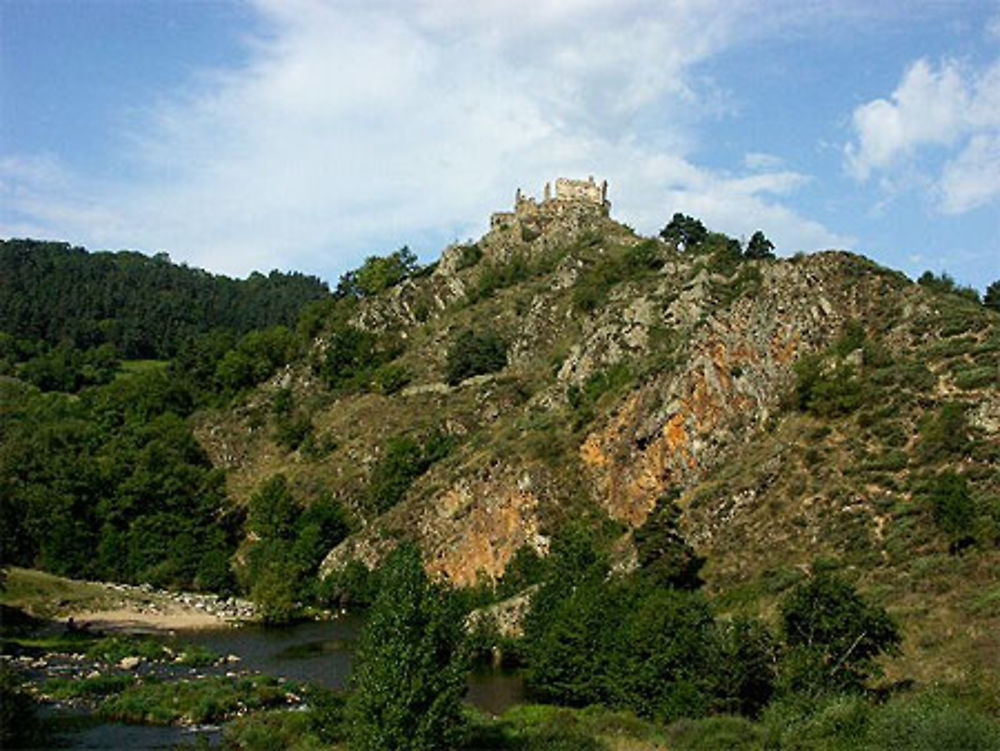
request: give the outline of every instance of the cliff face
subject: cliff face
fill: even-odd
[[[967,478],[981,509],[1000,496],[1000,327],[997,315],[967,300],[928,291],[859,256],[834,251],[786,260],[739,261],[721,252],[684,253],[658,240],[642,239],[591,206],[497,223],[476,245],[448,248],[433,271],[359,303],[349,323],[363,330],[396,337],[401,353],[394,362],[410,380],[389,396],[368,388],[329,393],[311,369],[324,344],[253,395],[236,411],[203,415],[198,434],[215,462],[229,469],[230,492],[243,499],[270,473],[284,471],[300,498],[337,497],[355,512],[360,526],[322,565],[324,576],[356,558],[373,567],[403,537],[420,543],[429,572],[462,586],[499,577],[518,550],[527,546],[544,556],[553,535],[580,513],[602,513],[622,524],[622,565],[628,565],[629,529],[642,524],[660,494],[680,489],[686,535],[710,561],[706,573],[710,590],[723,593],[774,580],[775,591],[820,557],[865,571],[871,585],[891,588],[904,611],[922,559],[947,552],[947,541],[936,531],[920,488],[933,473],[955,471]],[[455,449],[413,482],[400,504],[376,514],[365,490],[392,436],[423,436],[435,430],[454,439]],[[464,330],[498,333],[507,344],[508,366],[449,386],[444,378],[448,348]],[[329,450],[321,454],[281,449],[268,426],[268,406],[278,390],[287,388]],[[810,356],[831,379],[842,370],[854,400],[848,410],[804,411],[796,395],[796,365]],[[961,407],[966,442],[958,453],[935,456],[927,447],[934,417],[950,402]],[[860,326],[863,340],[830,354],[851,325]],[[978,554],[977,563],[998,558],[995,548]],[[954,586],[969,587],[955,570]]]
[[[801,356],[829,345],[850,320],[877,320],[885,291],[894,283],[845,253],[824,253],[795,264],[783,262],[764,265],[756,291],[719,310],[706,283],[695,278],[663,312],[664,324],[685,332],[687,340],[681,362],[673,369],[654,373],[627,396],[602,427],[588,435],[579,450],[594,479],[598,498],[611,516],[633,526],[643,523],[657,496],[672,485],[694,486],[761,430],[792,388],[792,366]]]

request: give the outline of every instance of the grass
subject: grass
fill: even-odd
[[[122,376],[140,374],[145,374],[165,371],[169,364],[168,360],[138,359],[132,360],[125,360],[120,363],[119,375]]]
[[[976,698],[941,689],[896,694],[882,705],[862,696],[834,696],[818,699],[786,698],[771,704],[758,721],[736,716],[718,715],[703,718],[679,720],[667,726],[642,720],[629,713],[594,706],[580,709],[539,705],[515,706],[494,720],[476,712],[471,714],[472,735],[467,748],[530,751],[545,749],[629,751],[668,749],[672,751],[715,751],[720,748],[735,751],[937,751],[1000,751],[1000,723],[977,705]]]
[[[166,725],[175,723],[198,724],[218,722],[243,713],[284,705],[294,700],[293,692],[298,690],[295,684],[283,684],[273,677],[260,675],[251,677],[235,678],[220,676],[206,676],[194,680],[154,681],[135,682],[102,703],[98,713],[106,719],[139,724]]]
[[[52,618],[74,610],[85,609],[97,610],[113,606],[117,599],[100,585],[87,582],[71,580],[41,571],[12,567],[8,571],[5,589],[0,594],[0,604],[20,609],[38,618]]]

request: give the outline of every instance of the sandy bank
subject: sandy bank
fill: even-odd
[[[166,632],[180,630],[218,628],[234,625],[231,620],[206,612],[194,610],[180,610],[169,612],[144,612],[139,609],[127,608],[93,611],[82,610],[73,612],[61,620],[67,623],[71,617],[77,627],[100,631],[137,632]]]

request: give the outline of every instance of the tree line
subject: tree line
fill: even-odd
[[[331,297],[327,285],[314,276],[273,271],[266,275],[255,272],[245,279],[235,279],[172,263],[165,253],[149,257],[137,252],[90,252],[67,243],[14,239],[0,242],[0,360],[19,362],[41,356],[58,347],[87,353],[106,344],[119,359],[168,359],[176,355],[190,338],[218,328],[237,336],[276,325],[293,326],[304,303]]]

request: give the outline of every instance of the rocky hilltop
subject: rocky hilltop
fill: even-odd
[[[620,528],[619,565],[632,566],[630,535],[664,493],[678,493],[687,536],[708,559],[706,582],[725,607],[766,607],[778,593],[815,565],[849,569],[864,587],[877,590],[902,618],[920,622],[906,631],[920,655],[920,640],[951,639],[949,649],[988,655],[1000,667],[1000,562],[994,536],[1000,519],[1000,318],[972,300],[921,286],[858,255],[834,251],[781,259],[746,259],[728,238],[713,233],[698,247],[639,235],[610,217],[606,188],[591,181],[561,182],[539,202],[517,194],[514,210],[495,214],[489,232],[476,242],[447,248],[438,262],[377,295],[361,298],[346,320],[328,321],[309,353],[233,409],[200,416],[198,437],[216,465],[227,468],[231,496],[245,499],[264,478],[281,471],[301,498],[337,497],[355,512],[358,530],[328,555],[321,569],[326,576],[356,559],[372,567],[403,538],[419,542],[429,571],[461,586],[499,579],[520,549],[544,555],[554,534],[576,518],[609,519]],[[391,343],[390,379],[378,377],[360,387],[334,387],[320,374],[337,331],[346,327]],[[393,504],[382,504],[372,484],[400,436],[419,441],[447,440],[450,450],[415,477]],[[462,336],[497,337],[504,347],[504,365],[464,377],[451,369]],[[957,475],[976,511],[962,531],[949,530],[933,502],[935,477]],[[310,425],[314,440],[293,450],[274,439],[272,404],[281,394]]]

